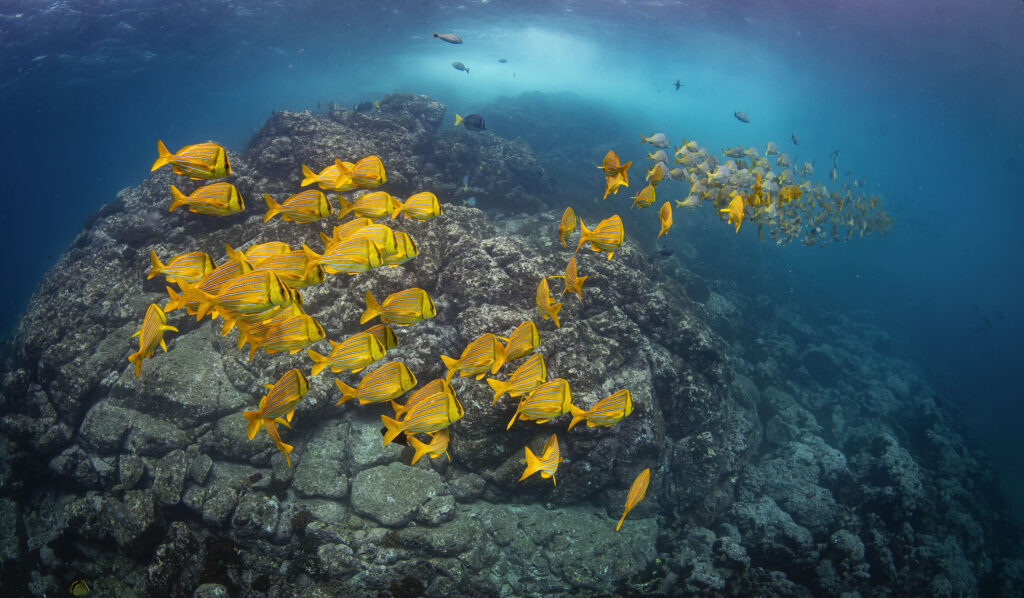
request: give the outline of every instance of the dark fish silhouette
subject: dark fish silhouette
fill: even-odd
[[[486,130],[485,122],[482,116],[478,114],[471,114],[465,117],[456,114],[455,126],[462,124],[467,129],[473,131],[479,131]]]
[[[508,63],[508,60],[504,58],[497,59],[499,63],[504,64]]]
[[[791,133],[791,138],[794,145],[799,145],[799,140],[795,133]]]
[[[677,92],[682,85],[679,79],[678,78],[674,84],[675,89]]]
[[[463,63],[459,61],[454,61],[456,62],[452,62],[452,66],[457,70],[466,72],[468,75],[470,71],[468,67],[466,67]]]
[[[741,122],[746,123],[750,122],[749,116],[742,112],[738,111],[734,111],[735,118]]]

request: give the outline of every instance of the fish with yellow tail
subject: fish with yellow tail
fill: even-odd
[[[173,173],[186,176],[194,180],[207,180],[225,177],[231,174],[230,164],[226,152],[223,147],[213,142],[209,142],[185,146],[176,153],[171,153],[160,139],[158,142],[158,156],[150,170],[154,171],[170,163]]]
[[[563,247],[567,247],[566,236],[570,234],[576,227],[577,219],[572,207],[567,207],[563,213],[558,228],[558,235]]]
[[[606,187],[603,199],[606,199],[608,194],[617,194],[619,187],[629,187],[628,174],[628,170],[633,161],[631,161],[621,164],[616,153],[610,150],[605,156],[601,164],[598,168],[603,170],[606,178]]]
[[[308,381],[299,369],[290,369],[275,384],[263,386],[269,390],[260,400],[258,411],[245,411],[243,415],[247,421],[247,437],[251,441],[261,429],[266,429],[268,435],[275,444],[276,448],[284,454],[287,463],[290,468],[290,453],[294,447],[283,442],[277,428],[277,423],[289,427],[295,409],[299,401],[309,390]]]
[[[135,374],[137,378],[141,376],[141,364],[143,359],[152,357],[156,347],[160,346],[166,353],[167,351],[164,335],[166,331],[178,332],[177,328],[166,324],[166,315],[160,307],[155,304],[150,304],[145,315],[141,327],[132,337],[139,336],[139,351],[130,355],[128,359],[135,367]]]
[[[393,252],[389,253],[382,253],[382,263],[390,267],[397,266],[410,260],[418,255],[418,247],[413,238],[403,231],[394,231],[395,241],[395,248]]]
[[[559,302],[555,302],[550,295],[550,290],[547,281],[547,277],[541,279],[536,292],[535,302],[539,313],[544,320],[549,318],[553,321],[557,328],[560,328],[560,323],[558,317],[558,313],[563,305]]]
[[[583,410],[571,404],[570,409],[572,419],[569,425],[569,430],[582,421],[586,421],[588,427],[611,426],[628,416],[634,410],[630,391],[626,389],[622,389],[600,400],[589,410]]]
[[[231,183],[221,182],[202,186],[197,189],[187,196],[173,185],[169,186],[173,199],[168,211],[172,212],[181,207],[186,207],[190,212],[218,216],[226,216],[244,211],[244,201],[235,187]]]
[[[669,176],[669,169],[666,162],[660,161],[652,165],[652,167],[647,170],[645,180],[649,181],[650,185],[656,187],[660,182],[662,180]]]
[[[313,318],[305,314],[291,315],[279,322],[273,327],[261,338],[250,340],[250,346],[249,361],[261,347],[268,354],[283,352],[293,354],[325,338],[325,333],[321,325]]]
[[[368,238],[354,238],[348,237],[337,243],[327,247],[322,255],[317,254],[303,243],[302,249],[307,261],[307,274],[318,265],[322,266],[325,271],[330,274],[344,273],[352,275],[365,272],[382,264],[380,252]]]
[[[280,214],[282,219],[287,222],[314,222],[322,219],[330,215],[332,207],[323,192],[316,189],[311,189],[289,196],[284,202],[278,203],[268,194],[264,194],[267,210],[264,216],[264,222],[268,222],[273,217]]]
[[[553,275],[549,278],[562,278],[564,283],[562,295],[570,291],[576,293],[580,301],[582,301],[582,285],[589,276],[578,276],[577,263],[574,256],[571,256],[569,261],[566,267],[566,271],[564,275]]]
[[[535,420],[539,425],[570,411],[572,400],[571,392],[567,381],[561,378],[557,378],[545,382],[538,386],[527,395],[521,399],[516,411],[506,429],[510,429],[517,418],[524,421]]]
[[[373,335],[381,344],[384,348],[385,351],[391,350],[399,344],[397,338],[391,327],[385,324],[376,324],[363,332]]]
[[[381,415],[381,419],[385,429],[382,444],[387,445],[403,432],[407,435],[422,433],[431,434],[445,428],[464,416],[463,408],[457,399],[451,386],[442,379],[436,379],[412,394],[404,406],[395,405],[400,420]]]
[[[641,190],[637,195],[632,197],[633,201],[631,207],[646,208],[653,204],[656,198],[654,184],[649,184]]]
[[[68,593],[73,596],[86,596],[91,589],[86,581],[82,580],[76,580],[69,586]]]
[[[411,463],[413,466],[424,456],[429,455],[431,459],[445,455],[451,463],[451,458],[447,451],[450,440],[450,433],[447,427],[431,435],[431,439],[429,443],[424,443],[411,435],[408,436],[409,445],[415,450]]]
[[[341,161],[340,159],[335,159],[335,168],[338,173],[334,183],[333,189],[340,192],[348,191],[354,189],[359,188],[359,185],[354,182],[352,178],[352,172],[356,166],[354,163]]]
[[[642,471],[633,482],[629,490],[626,500],[625,509],[616,527],[616,531],[619,531],[626,516],[635,505],[645,498],[649,483],[650,477],[650,470],[649,468]]]
[[[389,295],[382,303],[378,304],[369,290],[366,294],[366,306],[359,323],[363,324],[380,315],[381,323],[392,323],[401,326],[408,326],[429,318],[433,318],[436,314],[436,309],[432,300],[424,290],[417,288],[410,288]]]
[[[699,207],[701,200],[697,195],[690,195],[684,200],[675,200],[676,207],[680,207],[690,209],[694,209]]]
[[[666,134],[660,133],[653,133],[652,135],[648,136],[641,134],[642,139],[640,143],[648,143],[653,146],[659,148],[666,148],[670,147]]]
[[[266,259],[280,255],[286,254],[292,251],[291,247],[287,243],[279,241],[273,241],[264,243],[253,245],[245,249],[243,253],[245,259],[252,264],[256,264]]]
[[[546,381],[546,367],[541,353],[535,353],[514,371],[507,382],[492,378],[487,378],[487,383],[495,392],[492,405],[496,403],[506,392],[512,397],[517,397],[527,394]]]
[[[525,449],[525,457],[523,461],[528,465],[519,480],[520,482],[539,471],[542,478],[551,478],[554,485],[557,485],[555,474],[559,464],[562,460],[556,436],[553,434],[545,443],[542,448],[541,454],[539,457],[533,454],[528,446]]]
[[[505,361],[511,361],[522,357],[530,353],[539,343],[539,333],[535,324],[528,320],[517,326],[507,338],[497,337],[505,342],[504,352],[505,356]]]
[[[441,359],[448,371],[444,380],[449,382],[457,371],[461,377],[475,376],[478,380],[488,373],[496,373],[505,360],[505,354],[504,347],[498,338],[493,333],[484,333],[466,345],[459,359],[455,359],[441,354]]]
[[[593,251],[606,251],[608,260],[612,259],[614,253],[622,243],[624,239],[624,232],[621,218],[617,214],[601,221],[591,230],[586,227],[584,221],[580,218],[581,235],[576,249],[577,253],[584,244],[589,242]]]
[[[324,283],[325,277],[325,269],[317,263],[312,268],[308,268],[308,259],[305,253],[300,250],[268,257],[255,263],[255,270],[271,271],[278,275],[285,284],[293,289],[301,289],[311,285]]]
[[[198,284],[198,289],[213,295],[220,293],[229,282],[239,276],[252,272],[252,267],[246,259],[234,250],[230,250],[228,254],[230,258],[205,276]],[[163,309],[168,313],[177,309],[184,307],[189,315],[194,315],[198,309],[198,302],[174,291],[171,287],[166,287],[170,299]],[[217,317],[213,311],[211,317]]]
[[[309,185],[316,184],[322,189],[328,190],[332,189],[336,189],[335,184],[336,183],[340,172],[337,163],[328,166],[318,173],[314,172],[307,166],[303,164],[301,167],[303,176],[300,186],[304,187]]]
[[[253,271],[228,281],[217,295],[213,295],[196,286],[184,282],[180,283],[183,298],[197,301],[196,320],[201,320],[210,310],[216,308],[219,313],[226,317],[225,311],[237,313],[253,313],[264,312],[275,307],[283,307],[296,302],[296,292],[287,287],[275,273],[267,271]]]
[[[374,224],[370,219],[357,217],[343,224],[334,227],[331,237],[320,232],[320,237],[326,247],[334,244],[348,237],[361,228]]]
[[[385,170],[381,160],[377,155],[371,155],[358,160],[352,168],[348,169],[347,175],[356,186],[364,188],[375,188],[385,183],[387,179]],[[340,171],[344,175],[344,171]]]
[[[165,264],[160,261],[155,251],[150,251],[151,268],[146,279],[152,279],[162,273],[169,282],[177,282],[181,280],[192,283],[198,283],[208,274],[215,269],[215,265],[209,255],[200,251],[181,254],[174,256]]]
[[[425,191],[409,196],[404,203],[395,199],[396,208],[392,213],[391,218],[397,218],[400,213],[408,219],[412,219],[420,221],[428,221],[442,214],[442,210],[436,195],[428,191]]]
[[[396,399],[415,386],[417,381],[415,376],[404,363],[397,361],[384,363],[372,372],[364,376],[355,389],[339,380],[335,380],[336,386],[343,396],[334,405],[340,405],[352,399],[357,399],[361,405],[391,401]]]
[[[362,331],[340,342],[330,341],[333,350],[326,356],[319,354],[311,349],[307,349],[307,354],[314,363],[311,372],[311,376],[316,376],[325,368],[330,367],[332,372],[337,373],[345,371],[358,372],[385,356],[385,349],[375,336]]]
[[[398,205],[397,200],[385,191],[367,192],[350,202],[339,196],[338,201],[339,205],[338,220],[343,218],[350,213],[362,218],[375,219],[391,218]]]
[[[237,347],[240,351],[246,343],[257,343],[266,338],[269,332],[287,319],[305,314],[299,305],[292,304],[266,319],[253,319],[261,317],[259,315],[240,317],[229,326],[222,326],[221,336],[226,336],[236,325],[239,332],[237,339]]]
[[[658,238],[667,232],[671,227],[673,223],[673,218],[671,202],[665,201],[659,210],[659,219],[661,227],[657,237]]]
[[[727,208],[720,209],[719,212],[727,214],[729,224],[735,224],[736,228],[736,233],[738,233],[744,214],[744,205],[742,197],[737,195],[730,202]]]

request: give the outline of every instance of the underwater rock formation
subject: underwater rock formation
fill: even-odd
[[[935,394],[907,363],[887,354],[870,357],[882,333],[839,318],[818,328],[780,306],[772,310],[719,281],[701,281],[678,255],[665,262],[650,258],[630,237],[611,261],[584,249],[577,256],[586,281],[582,303],[565,294],[561,329],[537,317],[533,297],[539,277],[561,273],[570,254],[554,234],[560,211],[543,211],[546,175],[525,144],[439,129],[445,107],[423,96],[388,96],[377,112],[275,113],[241,155],[232,154],[233,180],[249,204],[244,213],[220,219],[166,212],[168,185],[182,181],[160,170],[100,210],[43,280],[21,322],[0,398],[0,581],[36,596],[56,592],[82,577],[102,594],[122,596],[252,596],[713,595],[980,595],[983,588],[1007,595],[1021,591],[1021,565],[1009,548],[991,541],[1002,520],[985,497],[994,492],[990,473],[965,446]],[[382,156],[394,195],[430,189],[446,200],[444,214],[431,222],[394,221],[420,244],[420,255],[402,266],[337,277],[303,290],[304,307],[335,341],[358,331],[366,290],[378,297],[415,285],[435,298],[437,317],[397,331],[400,343],[387,356],[406,362],[422,384],[445,373],[439,354],[456,355],[483,331],[503,335],[528,318],[537,322],[549,376],[569,379],[576,404],[586,407],[621,387],[632,390],[634,413],[611,428],[566,428],[568,416],[543,425],[519,421],[505,431],[516,404],[469,377],[452,381],[466,416],[451,427],[450,456],[409,465],[412,449],[381,444],[380,405],[334,404],[338,397],[329,373],[313,378],[284,439],[295,447],[290,468],[264,434],[247,441],[242,414],[284,370],[311,365],[303,354],[247,356],[212,323],[172,312],[168,351],[146,361],[139,379],[126,359],[146,305],[166,299],[162,279],[145,280],[151,248],[162,257],[199,249],[219,258],[224,247],[279,239],[297,247],[336,223],[263,223],[259,194],[295,192],[302,162],[319,169],[334,157]],[[524,445],[534,450],[557,431],[563,458],[554,483],[537,475],[520,482]],[[473,210],[438,190],[459,188],[462,169],[475,167],[482,160],[490,195]],[[634,475],[647,466],[653,471],[650,490],[617,534],[613,530]],[[753,322],[713,329],[713,321]]]

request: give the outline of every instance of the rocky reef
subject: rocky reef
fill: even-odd
[[[561,273],[570,254],[554,234],[561,206],[551,195],[551,180],[527,143],[440,126],[445,107],[423,96],[388,96],[374,112],[276,113],[232,161],[233,181],[249,204],[244,213],[223,219],[167,212],[168,186],[181,178],[160,170],[98,212],[40,285],[19,326],[0,394],[0,584],[23,595],[51,595],[84,578],[99,596],[595,596],[614,595],[952,596],[1013,595],[1024,591],[1024,563],[997,501],[992,474],[961,439],[951,414],[909,362],[897,358],[885,333],[834,314],[813,319],[764,297],[751,297],[724,280],[706,280],[694,274],[686,251],[656,261],[629,238],[612,260],[583,249],[578,258],[586,279],[583,302],[565,294],[560,329],[536,316],[533,296],[540,277]],[[173,312],[167,352],[145,361],[138,380],[126,359],[146,306],[166,298],[161,278],[146,280],[151,248],[162,257],[199,249],[221,258],[224,247],[274,240],[314,243],[336,220],[308,224],[262,221],[261,193],[295,193],[301,163],[320,169],[336,156],[349,160],[374,153],[383,159],[394,196],[429,189],[446,201],[443,215],[431,222],[393,221],[419,243],[420,255],[408,263],[303,289],[304,307],[336,341],[357,331],[366,290],[378,297],[416,285],[435,298],[437,317],[398,331],[400,344],[387,355],[407,363],[422,384],[445,373],[439,354],[454,355],[483,331],[503,335],[528,318],[537,322],[549,376],[569,379],[576,403],[587,407],[620,387],[632,390],[634,413],[612,428],[564,428],[565,419],[542,425],[522,421],[504,430],[516,406],[471,377],[453,381],[466,416],[452,426],[451,459],[425,459],[410,467],[411,449],[381,443],[380,406],[339,405],[331,375],[314,377],[284,439],[295,447],[290,468],[264,434],[247,441],[241,410],[254,408],[262,388],[292,367],[309,368],[304,354],[247,356],[213,324]],[[519,483],[524,445],[535,449],[557,431],[563,456],[555,484],[536,476]],[[618,534],[613,530],[634,475],[647,466],[653,471],[650,490]],[[465,172],[485,173],[471,178],[479,209],[461,206]]]

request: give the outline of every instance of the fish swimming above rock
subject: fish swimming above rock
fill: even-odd
[[[278,450],[284,454],[287,463],[290,468],[290,453],[294,447],[283,442],[277,429],[277,423],[288,427],[299,400],[309,392],[308,379],[297,369],[290,369],[277,382],[271,385],[263,385],[268,388],[267,394],[262,397],[257,411],[246,411],[242,414],[248,422],[247,427],[247,437],[251,441],[261,428],[265,429]]]
[[[565,274],[561,275],[553,275],[549,278],[562,278],[564,283],[562,295],[570,291],[576,293],[581,303],[582,301],[582,286],[588,276],[578,276],[577,267],[575,256],[571,256],[569,261],[566,267]]]
[[[659,148],[666,148],[670,147],[667,136],[662,133],[655,133],[649,136],[641,135],[642,138],[641,143],[648,143],[653,146]]]
[[[322,327],[315,319],[308,315],[300,313],[286,318],[280,321],[266,332],[265,336],[259,339],[251,338],[249,360],[251,361],[256,352],[262,348],[268,355],[280,352],[296,353],[304,348],[321,340],[326,336]]]
[[[539,344],[539,333],[536,326],[531,320],[527,320],[515,328],[507,338],[497,337],[501,340],[505,341],[504,351],[505,361],[510,361],[518,359],[525,356],[535,349]]]
[[[466,72],[468,75],[470,71],[469,68],[459,61],[455,61],[451,63],[451,66],[457,70]]]
[[[616,527],[616,531],[619,531],[626,516],[635,505],[645,498],[650,478],[650,470],[649,468],[642,471],[635,479],[630,488],[626,499],[624,512]]]
[[[432,434],[429,443],[424,443],[412,435],[408,435],[408,443],[415,451],[410,464],[415,465],[423,456],[428,455],[433,459],[443,455],[447,457],[449,462],[451,462],[451,458],[447,451],[450,440],[450,433],[448,428],[444,428]]]
[[[653,204],[656,199],[655,188],[653,183],[644,187],[637,195],[632,197],[633,201],[631,209],[635,207],[640,208],[646,208]]]
[[[391,401],[396,399],[415,386],[417,382],[415,376],[404,363],[397,361],[384,363],[370,373],[365,375],[356,388],[352,388],[340,380],[335,380],[336,386],[343,396],[334,405],[339,405],[356,398],[361,405]]]
[[[633,161],[631,161],[621,164],[617,155],[614,151],[610,150],[604,157],[602,163],[598,168],[603,170],[606,178],[606,187],[603,199],[606,199],[608,194],[617,194],[619,187],[625,186],[628,187],[628,170]]]
[[[531,452],[528,446],[525,449],[525,457],[523,461],[527,466],[519,480],[522,481],[540,470],[542,478],[551,478],[554,485],[557,485],[555,478],[555,474],[557,470],[558,464],[562,461],[556,436],[553,434],[545,443],[542,449],[540,458]]]
[[[365,330],[364,332],[371,334],[377,338],[386,351],[390,350],[399,345],[397,338],[391,327],[385,324],[377,324]]]
[[[418,255],[418,247],[412,237],[403,231],[395,231],[395,250],[390,253],[381,253],[382,264],[392,267],[405,263]]]
[[[360,324],[365,323],[379,315],[382,323],[392,323],[402,326],[407,326],[436,316],[436,309],[433,302],[424,289],[410,288],[389,295],[382,303],[378,304],[369,290],[366,294],[366,308],[360,319]]]
[[[287,243],[279,241],[271,241],[250,246],[244,250],[244,258],[251,263],[255,264],[268,258],[289,253],[293,250]],[[229,249],[228,254],[231,255],[234,251]]]
[[[187,207],[190,212],[210,215],[225,216],[238,213],[244,210],[244,201],[234,185],[224,182],[219,182],[200,187],[193,191],[190,195],[186,196],[173,185],[169,186],[173,199],[168,211],[172,212],[182,206]]]
[[[378,339],[373,335],[366,332],[362,332],[353,335],[341,342],[330,341],[333,350],[326,356],[322,355],[311,349],[307,349],[307,355],[314,363],[311,372],[311,376],[315,376],[328,367],[335,373],[347,371],[356,373],[384,357],[385,349]]]
[[[336,158],[336,165],[339,169],[339,178],[335,188],[340,190],[337,185],[347,176],[355,186],[369,189],[377,187],[387,182],[385,169],[380,158],[374,154],[360,158],[351,168]]]
[[[542,319],[551,319],[558,329],[560,324],[558,317],[558,313],[562,307],[562,303],[556,302],[552,299],[546,277],[541,279],[536,292],[535,299],[536,306]]]
[[[734,111],[734,117],[738,120],[743,123],[750,123],[750,118],[746,113],[739,111]]]
[[[271,271],[278,275],[287,286],[293,289],[301,289],[312,285],[324,283],[325,277],[325,270],[318,264],[308,269],[308,256],[301,250],[271,256],[254,262],[254,269]]]
[[[339,204],[338,219],[344,218],[347,214],[352,213],[358,217],[374,219],[392,218],[398,204],[397,200],[385,191],[372,191],[364,194],[350,202],[339,196],[337,199]]]
[[[440,34],[433,32],[433,37],[452,44],[463,44],[463,41],[458,35],[450,33],[444,33]]]
[[[68,593],[73,596],[86,596],[91,589],[86,581],[82,580],[76,580],[69,586]]]
[[[624,240],[624,232],[621,218],[617,214],[601,221],[591,230],[587,229],[584,222],[580,218],[581,235],[576,249],[577,253],[583,244],[590,242],[592,251],[607,251],[607,260],[611,260],[615,252]]]
[[[455,122],[455,126],[459,126],[460,124],[470,131],[481,131],[486,130],[484,118],[478,114],[471,114],[465,117],[464,117],[456,113]]]
[[[657,236],[658,239],[669,230],[673,224],[672,217],[672,209],[671,202],[667,201],[666,200],[659,210],[659,217],[661,228]]]
[[[383,438],[383,444],[387,445],[403,432],[407,435],[422,433],[431,434],[449,426],[463,417],[464,411],[451,386],[444,379],[435,379],[411,395],[405,405],[395,405],[397,419],[382,415],[381,419],[386,431]]]
[[[392,219],[397,218],[400,213],[408,219],[412,219],[420,221],[428,221],[442,214],[442,210],[438,200],[435,194],[428,191],[412,194],[407,198],[405,202],[401,202],[396,199],[394,200],[396,207],[391,216]]]
[[[135,375],[138,379],[141,375],[141,365],[143,360],[152,357],[157,346],[161,347],[166,354],[167,348],[163,335],[168,331],[178,332],[177,328],[167,325],[167,317],[163,310],[155,304],[150,304],[144,317],[143,323],[138,331],[131,336],[139,336],[139,351],[130,355],[127,360],[135,366]]]
[[[719,212],[727,214],[729,224],[735,224],[737,234],[740,227],[744,214],[744,206],[743,199],[737,195],[730,202],[727,208],[720,209]]]
[[[441,359],[448,371],[444,380],[450,381],[457,371],[461,377],[475,376],[478,380],[488,373],[495,374],[505,361],[504,345],[493,333],[484,333],[467,344],[459,359],[455,359],[441,354]]]
[[[347,237],[326,247],[322,255],[319,255],[303,243],[302,248],[307,260],[307,272],[319,265],[329,274],[345,273],[351,275],[366,272],[373,268],[379,267],[383,263],[380,252],[370,240],[364,237],[358,238]]]
[[[583,410],[571,404],[570,409],[572,419],[569,425],[569,430],[582,421],[587,421],[587,427],[610,426],[622,420],[632,412],[633,406],[630,390],[622,389],[599,401],[589,410]]]
[[[563,414],[570,412],[572,397],[568,382],[560,377],[548,381],[538,386],[526,396],[522,398],[506,429],[510,429],[517,418],[523,421],[534,420],[539,424],[544,423]]]
[[[535,353],[514,371],[507,382],[492,378],[487,378],[487,383],[495,392],[492,405],[506,393],[513,397],[517,397],[527,394],[545,381],[547,372],[543,357],[540,353]]]
[[[314,184],[325,190],[336,189],[336,184],[340,173],[337,162],[326,167],[318,173],[312,171],[309,167],[304,164],[300,165],[303,175],[303,179],[299,185],[303,187]],[[346,168],[346,172],[355,165],[348,162]]]
[[[647,170],[646,176],[646,180],[650,182],[652,186],[657,186],[660,181],[667,177],[669,173],[669,169],[666,162],[655,162],[650,169]]]
[[[155,251],[150,251],[151,268],[147,275],[147,280],[163,274],[168,281],[175,282],[182,280],[191,283],[198,283],[207,275],[215,269],[215,265],[209,255],[200,251],[186,253],[174,256],[165,264],[161,263]]]
[[[173,173],[186,176],[194,180],[206,180],[226,177],[232,173],[226,152],[223,147],[213,142],[209,142],[185,146],[176,153],[172,154],[160,140],[158,140],[158,156],[151,168],[152,172],[167,164],[171,164]]]
[[[283,202],[277,203],[271,195],[264,193],[267,210],[264,216],[264,222],[267,222],[276,215],[280,214],[282,219],[287,222],[314,222],[329,216],[333,208],[322,191],[314,189],[300,192],[290,196]]]
[[[576,227],[576,216],[571,206],[565,209],[559,223],[558,230],[558,235],[563,247],[567,247],[566,236],[570,234]]]
[[[181,286],[183,296],[197,302],[197,320],[201,319],[214,308],[226,319],[245,313],[263,313],[278,308],[282,308],[296,302],[296,292],[287,287],[275,273],[267,271],[253,271],[228,281],[219,293],[215,295],[205,292],[201,288],[182,282]]]

